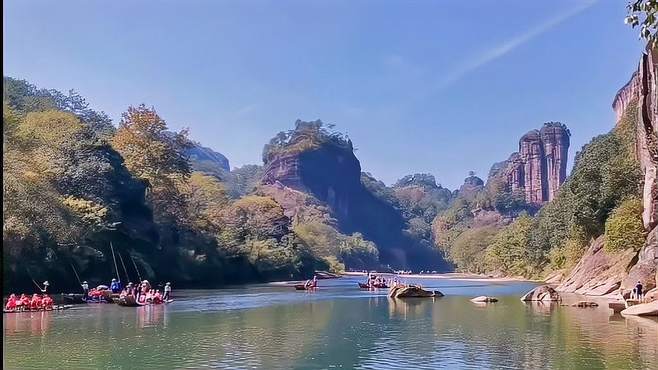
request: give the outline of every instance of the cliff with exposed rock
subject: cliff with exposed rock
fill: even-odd
[[[658,94],[657,90],[658,72],[658,50],[647,48],[629,82],[619,90],[613,101],[612,107],[616,115],[616,129],[623,130],[628,116],[635,117],[631,122],[634,137],[632,150],[641,171],[641,181],[642,223],[646,231],[647,238],[644,244],[640,246],[629,245],[627,249],[614,253],[604,251],[602,237],[593,242],[576,267],[570,272],[557,289],[591,295],[600,295],[614,293],[628,295],[638,281],[642,282],[646,290],[653,288],[658,284],[658,183],[656,176],[658,161]]]
[[[564,124],[554,122],[545,123],[541,130],[532,130],[522,136],[519,142],[519,151],[511,154],[507,161],[495,164],[492,168],[490,177],[500,176],[508,192],[520,192],[524,194],[525,201],[529,204],[540,205],[555,198],[558,190],[567,177],[566,171],[567,167],[568,151],[570,143],[570,132]]]
[[[331,217],[335,219],[340,231],[346,233],[359,232],[377,245],[381,262],[395,267],[439,270],[446,267],[437,251],[422,245],[404,233],[406,222],[400,210],[376,196],[361,183],[361,164],[354,154],[351,141],[338,134],[328,132],[321,121],[307,122],[297,120],[295,130],[277,135],[265,148],[263,153],[264,165],[261,190],[281,203],[287,213],[294,216],[303,214],[304,194],[310,195],[326,207]]]

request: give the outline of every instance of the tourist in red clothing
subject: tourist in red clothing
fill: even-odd
[[[33,294],[32,298],[30,302],[30,309],[33,310],[39,310],[41,307],[42,301],[41,303],[41,298],[37,293]]]
[[[11,294],[9,297],[5,307],[5,310],[10,311],[15,311],[17,307],[17,299],[15,295],[16,294]]]

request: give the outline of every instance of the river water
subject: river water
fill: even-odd
[[[320,281],[320,289],[314,292],[296,291],[290,286],[267,284],[208,291],[174,291],[175,301],[169,305],[129,308],[110,304],[81,306],[61,312],[3,314],[3,360],[5,369],[91,369],[95,368],[130,369],[262,368],[267,369],[393,369],[473,368],[510,369],[562,368],[567,369],[658,369],[658,320],[643,318],[625,318],[612,314],[605,304],[597,308],[577,308],[554,305],[524,304],[518,297],[535,286],[531,283],[476,281],[445,279],[408,279],[429,288],[441,290],[446,296],[442,298],[395,300],[387,298],[386,291],[370,292],[357,289],[357,277]],[[468,300],[479,295],[496,296],[501,300],[496,304],[476,305]]]

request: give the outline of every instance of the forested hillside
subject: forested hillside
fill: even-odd
[[[118,275],[124,281],[143,277],[157,281],[172,280],[179,286],[213,286],[221,284],[307,277],[316,269],[339,271],[351,268],[381,268],[383,263],[410,269],[421,262],[434,269],[446,268],[430,242],[430,221],[451,202],[451,192],[436,185],[432,176],[418,175],[404,179],[392,189],[362,173],[348,140],[319,123],[297,126],[294,130],[277,135],[264,149],[264,165],[281,155],[313,156],[313,149],[331,150],[327,143],[351,156],[354,172],[345,200],[337,202],[335,189],[330,190],[310,172],[304,174],[307,186],[300,191],[269,179],[260,165],[248,165],[230,170],[226,156],[189,140],[187,131],[172,132],[154,108],[143,105],[128,107],[115,127],[105,113],[94,111],[78,93],[39,89],[25,81],[5,77],[3,108],[4,242],[4,277],[7,287],[27,287],[34,281],[49,280],[56,291],[76,287],[79,277],[95,284]],[[378,218],[370,215],[371,207],[379,207]],[[338,157],[324,157],[330,167]],[[112,257],[111,244],[117,255],[117,265]]]
[[[154,109],[145,106],[129,107],[116,129],[105,114],[92,110],[82,97],[73,92],[67,94],[37,88],[24,81],[4,77],[3,126],[3,217],[4,275],[5,287],[32,286],[31,280],[41,281],[49,279],[55,290],[65,290],[78,284],[74,271],[82,278],[97,284],[117,275],[110,252],[110,242],[123,260],[118,264],[121,280],[143,278],[176,281],[179,286],[207,285],[307,276],[316,268],[327,268],[291,230],[280,206],[268,198],[248,197],[235,201],[229,200],[226,185],[213,176],[193,170],[188,156],[192,146],[185,131],[172,134]],[[242,171],[238,183],[228,190],[240,194],[253,183],[253,171]]]

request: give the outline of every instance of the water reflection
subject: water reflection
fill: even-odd
[[[28,312],[4,314],[3,320],[4,334],[9,336],[21,334],[29,334],[33,336],[44,336],[47,332],[51,324],[53,312],[51,311],[40,311],[36,312]]]
[[[167,310],[164,305],[151,305],[137,308],[136,321],[137,327],[141,329],[151,327],[156,327],[161,326],[166,329],[168,325],[168,319]]]
[[[406,299],[392,298],[388,298],[389,317],[392,318],[396,318],[396,317],[405,319],[428,315],[427,314],[431,309],[431,305],[427,303],[433,303],[437,298],[410,298]]]
[[[553,311],[554,311],[561,305],[557,302],[549,302],[536,301],[532,302],[524,302],[524,304],[532,310],[536,314],[547,315],[551,315]]]
[[[479,286],[459,288],[463,296],[453,295],[435,299],[390,299],[386,295],[357,291],[351,283],[309,294],[276,287],[253,287],[243,292],[227,291],[190,293],[188,298],[177,299],[176,304],[135,308],[99,305],[74,312],[4,315],[5,331],[5,365],[9,368],[51,369],[55,363],[72,368],[243,368],[285,369],[292,368],[529,368],[536,369],[549,368],[592,369],[656,368],[658,364],[658,321],[653,319],[613,316],[606,306],[584,309],[548,303],[523,303],[518,299],[528,286],[492,285],[490,292]],[[496,295],[501,301],[482,307],[473,304],[468,299],[478,295]],[[209,311],[208,306],[222,308]]]

